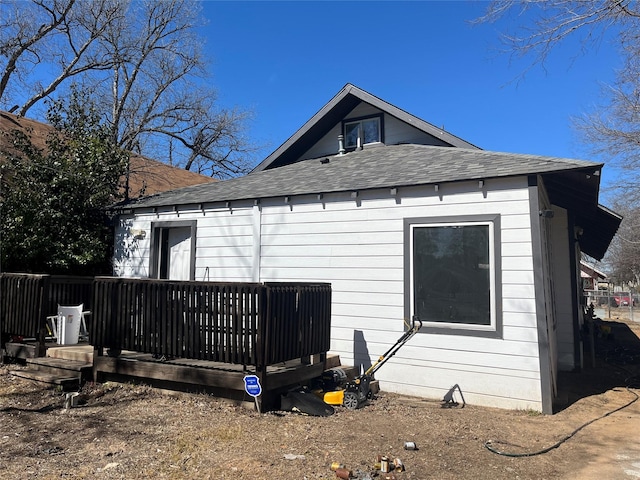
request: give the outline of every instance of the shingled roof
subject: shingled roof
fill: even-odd
[[[189,187],[144,198],[131,202],[127,207],[138,208],[194,204],[275,197],[433,184],[491,178],[578,171],[599,172],[603,164],[595,162],[529,155],[493,152],[481,150],[407,144],[375,147],[336,156],[303,161],[273,169],[255,172],[245,176],[211,184]]]
[[[130,159],[129,198],[135,198],[145,195],[151,195],[166,191],[199,184],[210,183],[216,181],[215,179],[166,164],[137,154],[132,153]],[[54,130],[52,126],[35,120],[0,111],[0,133],[9,133],[16,130],[20,131],[28,135],[35,146],[41,149],[45,148],[48,135]],[[10,144],[10,139],[8,135],[0,134],[0,150],[9,151],[14,151]]]
[[[584,230],[580,241],[582,250],[596,259],[602,258],[621,221],[620,216],[598,204],[600,173],[603,164],[597,162],[522,154],[505,153],[482,150],[408,144],[367,148],[347,154],[302,161],[277,168],[258,171],[243,177],[161,193],[122,204],[117,207],[132,209],[187,205],[202,205],[210,203],[252,200],[290,196],[404,187],[521,176],[541,176],[552,203],[571,212]]]

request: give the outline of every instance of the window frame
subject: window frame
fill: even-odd
[[[490,316],[491,320],[489,325],[482,325],[466,323],[437,322],[422,318],[423,327],[419,332],[433,334],[461,335],[496,338],[502,338],[503,333],[502,318],[501,248],[500,227],[500,214],[487,214],[482,215],[447,216],[443,217],[420,217],[404,219],[404,252],[405,318],[412,318],[415,312],[414,273],[413,261],[414,257],[413,233],[416,228],[425,227],[463,226],[485,225],[489,226],[489,264]]]
[[[364,143],[364,137],[362,140],[361,147],[380,143],[384,143],[384,129],[383,114],[374,114],[376,115],[371,115],[346,119],[342,121],[342,132],[344,137],[345,149],[350,151],[358,148],[357,141],[355,145],[347,145],[347,135],[346,130],[348,125],[356,124],[360,124],[359,130],[363,132],[362,123],[368,120],[378,120],[378,141],[372,142]]]

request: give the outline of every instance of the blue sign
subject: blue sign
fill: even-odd
[[[245,391],[253,397],[257,397],[261,395],[262,389],[258,377],[255,375],[247,375],[244,377],[245,387]]]

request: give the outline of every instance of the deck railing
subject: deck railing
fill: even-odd
[[[12,337],[28,337],[44,344],[47,315],[55,315],[58,305],[76,305],[81,303],[93,314],[87,319],[90,343],[99,349],[108,349],[114,352],[127,350],[164,356],[215,361],[234,364],[265,366],[328,352],[330,342],[331,284],[313,283],[232,283],[194,282],[106,277],[95,278],[5,273],[0,275],[0,332],[4,334],[3,342]]]
[[[92,277],[81,277],[11,273],[2,273],[0,277],[0,331],[10,336],[34,338],[38,339],[43,335],[47,316],[56,314],[58,305],[75,305],[83,303],[86,310],[91,308]]]
[[[49,277],[42,275],[10,274],[2,274],[0,278],[0,289],[1,301],[0,312],[1,316],[0,323],[0,329],[3,333],[13,336],[32,337],[37,338],[40,334],[40,330],[44,327],[46,314],[44,304],[47,296]]]
[[[267,309],[264,320],[261,324],[263,337],[265,341],[265,365],[271,365],[288,360],[328,352],[330,342],[331,294],[330,284],[301,284],[267,283],[264,288],[264,294],[267,298]]]
[[[94,280],[91,343],[98,349],[106,348],[115,353],[126,350],[163,356],[215,361],[236,364],[264,366],[327,352],[330,344],[331,289],[330,284],[289,283],[283,284],[193,282],[103,277]]]
[[[45,308],[47,315],[51,315],[56,314],[58,305],[64,305],[71,306],[83,304],[83,310],[92,311],[92,301],[93,277],[80,277],[72,276],[50,275],[47,303]]]

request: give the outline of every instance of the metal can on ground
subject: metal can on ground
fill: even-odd
[[[339,469],[343,469],[346,468],[345,465],[338,462],[333,462],[330,467],[331,470],[335,472],[336,471]]]
[[[386,473],[390,472],[390,465],[389,458],[385,456],[384,455],[381,459],[380,463],[381,465],[381,469],[380,467],[381,472]]]
[[[415,442],[408,441],[404,443],[404,449],[407,450],[417,450],[417,446],[416,446]]]

